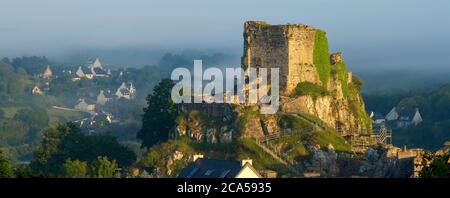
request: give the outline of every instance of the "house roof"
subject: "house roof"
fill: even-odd
[[[96,96],[98,96],[102,94],[104,94],[102,95],[106,98],[110,98],[114,97],[114,96],[113,92],[112,94],[110,90],[107,90],[103,91],[105,90],[100,90],[99,95]]]
[[[383,117],[382,113],[378,112],[372,112],[373,114],[372,118],[373,120],[384,119],[384,115]]]
[[[47,64],[47,66],[43,74],[44,76],[48,77],[52,76],[52,71],[49,64],[48,66]]]
[[[101,68],[97,68],[99,67],[95,68],[94,67],[94,72],[98,75],[106,75],[107,73],[107,71],[106,71]]]
[[[82,70],[84,74],[93,74],[92,70],[90,68],[86,67],[82,67]]]
[[[178,177],[181,178],[234,178],[242,169],[241,162],[237,161],[228,160],[224,160],[206,159],[200,158],[186,167],[180,174]]]
[[[412,108],[402,108],[399,113],[399,120],[404,121],[411,121],[414,117],[415,114],[418,109]]]

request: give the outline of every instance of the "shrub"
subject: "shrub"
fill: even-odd
[[[308,95],[315,99],[318,97],[320,97],[328,95],[329,93],[324,87],[313,83],[307,82],[300,82],[302,83],[298,83],[296,87],[293,92],[292,91],[291,97],[295,97]]]
[[[338,76],[337,77],[341,84],[342,91],[343,95],[345,98],[348,96],[349,92],[349,87],[347,82],[348,76],[348,74],[346,68],[346,63],[342,61],[342,62],[333,65],[332,73],[333,73]]]

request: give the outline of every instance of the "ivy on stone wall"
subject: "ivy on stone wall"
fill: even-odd
[[[358,78],[353,77],[354,81],[351,82],[359,81],[358,82],[358,84],[356,84],[352,83],[348,88],[349,93],[348,98],[349,102],[350,110],[355,117],[361,122],[362,122],[365,129],[367,130],[371,130],[372,126],[371,121],[368,114],[367,113],[364,108],[364,104],[363,103],[362,98],[360,95],[360,86],[362,85],[362,81]]]
[[[342,62],[336,64],[332,66],[332,73],[336,75],[341,84],[342,91],[344,98],[348,98],[347,97],[349,93],[348,78],[348,74],[346,68],[346,64],[343,60]]]
[[[328,41],[325,32],[321,30],[317,30],[315,34],[315,38],[313,56],[313,61],[317,69],[319,76],[320,79],[325,88],[330,77],[330,73],[331,71],[329,58],[330,56],[328,45]]]

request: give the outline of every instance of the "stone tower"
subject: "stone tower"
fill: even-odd
[[[313,54],[316,29],[312,27],[304,25],[271,25],[261,21],[249,21],[244,23],[244,48],[242,60],[242,67],[244,70],[250,68],[280,68],[280,92],[287,93],[294,89],[299,82],[311,82],[317,84],[321,84],[319,77],[313,62],[314,59]]]

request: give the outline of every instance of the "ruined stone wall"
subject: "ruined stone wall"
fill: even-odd
[[[316,30],[308,26],[300,25],[290,25],[285,27],[287,32],[288,44],[288,75],[286,91],[291,91],[296,87],[299,82],[311,82],[317,84],[321,84],[316,67],[313,62],[313,54],[314,48],[315,34]]]
[[[316,29],[303,25],[271,25],[264,22],[253,21],[245,22],[244,29],[244,50],[242,60],[242,69],[255,68],[280,68],[280,87],[282,92],[291,91],[300,82],[307,81],[315,83],[320,83],[317,72],[313,63],[314,38]]]

